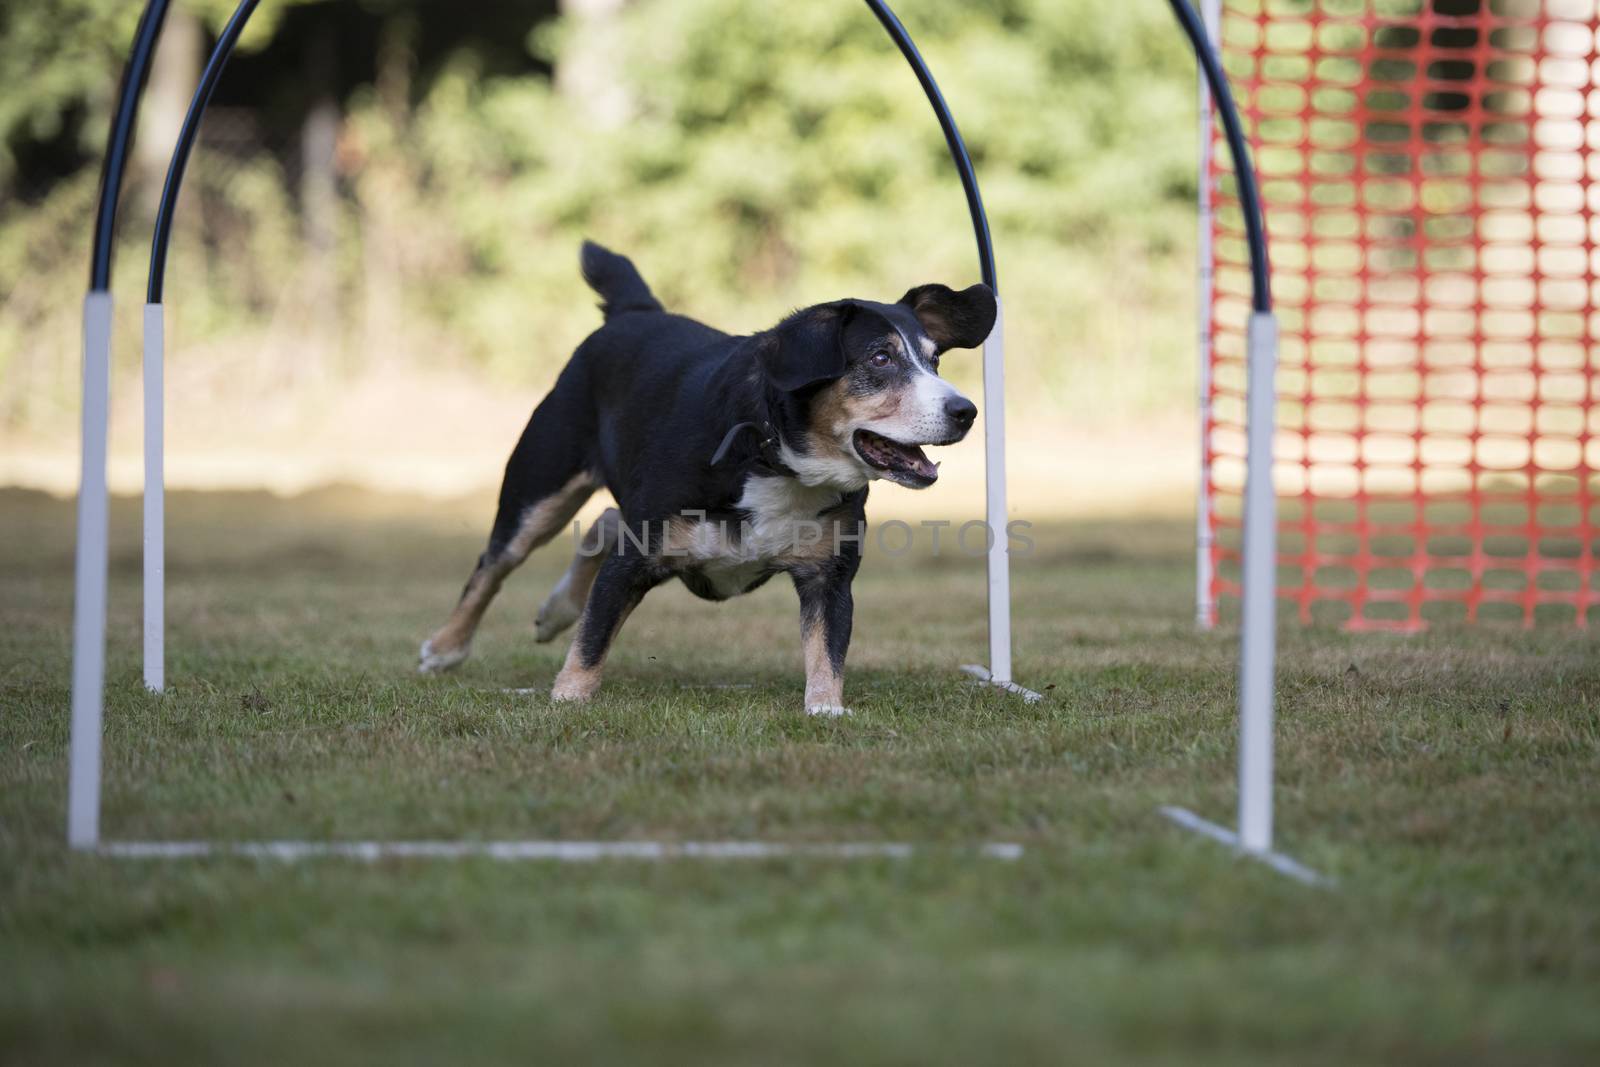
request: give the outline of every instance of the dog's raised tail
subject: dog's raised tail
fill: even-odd
[[[606,319],[627,312],[664,310],[636,268],[630,260],[587,239],[582,246],[580,256],[581,271],[586,281],[602,299],[601,309]]]

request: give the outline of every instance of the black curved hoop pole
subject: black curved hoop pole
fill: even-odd
[[[222,33],[207,63],[186,115],[166,176],[156,220],[149,270],[147,303],[158,304],[162,302],[165,268],[170,241],[173,217],[187,165],[205,112],[224,69],[250,17],[260,0],[241,0]]]
[[[119,85],[117,106],[108,136],[106,155],[103,160],[92,250],[90,284],[91,291],[105,291],[109,288],[115,221],[129,148],[132,142],[140,97],[148,72],[149,64],[167,12],[169,0],[150,0],[142,14],[135,33],[133,46]]]
[[[978,251],[983,282],[998,294],[998,288],[991,236],[974,169],[967,149],[950,111],[932,74],[903,24],[883,0],[866,0],[867,5],[874,13],[913,70],[943,130],[951,157],[959,172],[967,200]]]
[[[1240,118],[1218,56],[1199,17],[1186,0],[1169,0],[1170,5],[1189,39],[1217,107],[1227,140],[1238,187],[1240,204],[1244,215],[1252,281],[1252,305],[1255,311],[1268,312],[1272,308],[1268,251],[1256,175],[1250,157]]]

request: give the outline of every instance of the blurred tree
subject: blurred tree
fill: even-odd
[[[110,0],[66,0],[51,4],[8,3],[0,6],[0,81],[7,89],[0,97],[0,192],[9,197],[42,193],[48,182],[71,174],[85,163],[88,152],[76,139],[86,110],[110,93],[105,84],[108,61],[129,42],[139,14],[139,6]],[[19,180],[25,167],[30,172],[28,185]]]
[[[977,271],[962,197],[939,130],[913,77],[864,5],[854,0],[800,4],[753,0],[479,0],[468,6],[409,0],[299,0],[265,5],[218,91],[179,217],[171,279],[183,296],[185,337],[260,368],[226,375],[219,387],[274,389],[315,377],[290,368],[354,374],[415,364],[473,366],[512,382],[542,381],[595,321],[573,261],[577,239],[587,233],[635,254],[667,303],[737,328],[757,328],[794,305],[853,292],[891,297],[920,281],[972,281]],[[939,77],[977,161],[998,243],[1021,395],[1101,412],[1155,404],[1183,393],[1189,324],[1139,313],[1188,299],[1188,269],[1166,270],[1191,243],[1193,62],[1161,5],[1102,5],[1089,0],[906,0],[897,5]],[[29,182],[30,197],[0,208],[0,419],[52,418],[75,380],[74,305],[105,110],[136,14],[125,0],[64,0],[53,9],[11,4],[0,10],[0,74],[23,91],[0,99],[0,183]],[[231,0],[183,3],[214,34]],[[62,5],[78,16],[78,32],[62,31]],[[135,242],[149,231],[128,212]]]
[[[126,0],[58,0],[48,4],[0,3],[0,82],[7,90],[0,98],[0,190],[31,197],[47,192],[51,184],[98,160],[118,78],[143,4]],[[163,39],[174,39],[152,73],[163,128],[171,109],[187,107],[187,91],[177,103],[177,84],[196,61],[185,53],[194,41],[197,21],[214,32],[233,10],[232,0],[181,0],[170,8]],[[250,49],[270,39],[286,9],[311,0],[284,0],[261,7],[240,47]]]
[[[138,129],[134,140],[133,179],[143,197],[145,210],[153,215],[158,206],[162,179],[169,164],[171,147],[177,140],[205,59],[205,37],[201,22],[186,8],[175,6],[169,9],[156,51],[152,59],[147,85],[141,101]]]

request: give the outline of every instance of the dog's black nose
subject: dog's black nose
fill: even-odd
[[[950,396],[944,402],[944,411],[951,420],[965,428],[971,426],[977,414],[977,407],[968,399],[961,396]]]

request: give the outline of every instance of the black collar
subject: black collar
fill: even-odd
[[[710,466],[715,467],[721,464],[727,457],[739,435],[746,430],[755,431],[761,435],[758,450],[760,464],[778,475],[789,477],[797,476],[795,471],[782,461],[779,452],[779,440],[777,432],[769,420],[764,420],[759,424],[753,421],[740,422],[731,427],[712,456]]]

